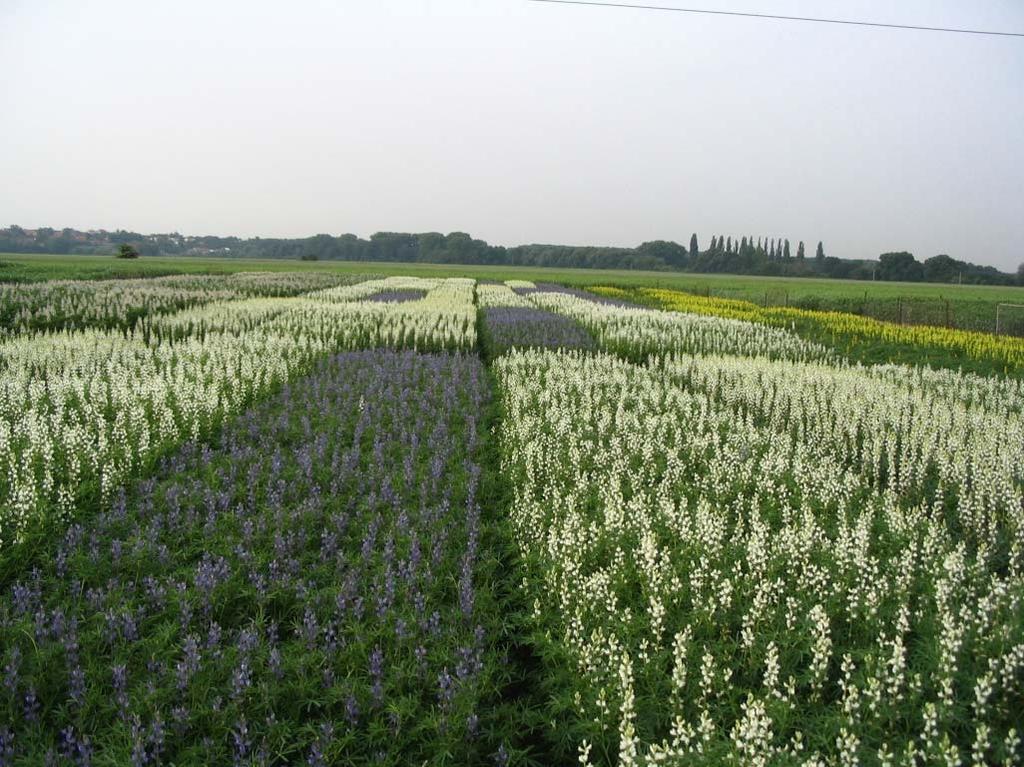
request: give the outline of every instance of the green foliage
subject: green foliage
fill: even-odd
[[[913,255],[908,252],[892,252],[883,254],[879,258],[878,277],[883,280],[913,282],[921,281],[924,277],[924,270],[921,264],[917,262]]]
[[[138,251],[132,244],[124,243],[119,246],[117,257],[123,259],[136,259],[140,256]]]

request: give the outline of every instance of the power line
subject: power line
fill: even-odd
[[[531,2],[585,6],[679,12],[684,13],[753,18],[856,26],[908,30],[1011,37],[1024,37],[1024,33],[911,25],[823,18],[781,15],[747,12],[728,11],[608,2],[594,2],[590,0],[527,0]]]

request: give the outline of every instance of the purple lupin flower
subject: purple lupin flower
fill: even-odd
[[[15,753],[15,748],[14,746],[15,738],[14,734],[8,726],[2,726],[0,729],[0,767],[8,767],[13,764]]]
[[[191,679],[200,670],[201,660],[198,638],[193,634],[189,634],[185,639],[183,645],[183,658],[177,662],[175,668],[178,690],[185,690]]]
[[[273,647],[270,651],[268,658],[268,667],[272,675],[279,681],[284,677],[283,670],[282,657],[279,648]]]
[[[84,703],[86,682],[85,673],[76,660],[70,669],[68,685],[69,696],[75,706],[79,707]]]
[[[114,699],[118,709],[121,718],[126,720],[128,713],[127,678],[126,665],[115,665],[112,670],[114,694]]]
[[[371,653],[369,667],[372,684],[371,685],[371,693],[376,706],[382,705],[383,699],[383,665],[384,659],[383,654],[379,646],[376,646]]]
[[[16,690],[18,685],[19,675],[19,670],[21,662],[21,649],[16,645],[11,648],[8,662],[4,668],[4,686],[12,695]]]
[[[30,686],[23,697],[23,714],[26,720],[33,723],[39,721],[40,705],[34,686]]]
[[[438,698],[443,708],[447,708],[454,698],[455,690],[455,681],[449,673],[446,666],[438,676]]]
[[[307,606],[305,610],[301,630],[301,635],[304,640],[308,650],[312,650],[316,648],[319,632],[319,627],[316,615],[311,606]]]
[[[233,761],[234,765],[238,767],[247,763],[251,748],[247,723],[244,717],[241,717],[231,729]]]
[[[510,757],[504,743],[501,743],[495,755],[495,763],[496,767],[507,767],[510,761]]]
[[[358,723],[359,717],[359,708],[357,700],[353,695],[349,694],[346,699],[345,704],[345,712],[346,718],[350,725],[354,726]]]
[[[232,699],[237,700],[243,697],[251,684],[251,672],[248,659],[246,657],[242,657],[232,673]]]
[[[334,730],[333,726],[329,723],[325,723],[321,725],[319,734],[314,742],[311,746],[306,762],[311,767],[325,767],[329,764],[328,757],[333,740]]]
[[[131,729],[131,738],[132,744],[131,759],[132,767],[145,767],[149,762],[149,755],[147,754],[144,730],[140,718],[137,714],[132,716],[130,725]]]

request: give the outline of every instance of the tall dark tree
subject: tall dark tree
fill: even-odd
[[[789,260],[791,257],[790,241],[787,238],[784,243],[784,251],[783,255],[784,259]]]
[[[798,245],[797,254],[797,259],[802,261],[805,257],[805,249],[804,242],[800,241]]]
[[[690,247],[689,249],[691,258],[695,258],[699,256],[698,239],[696,233],[692,233],[690,240]]]
[[[684,247],[674,242],[657,240],[643,243],[637,248],[638,254],[660,260],[672,268],[681,269],[686,265],[687,251]]]
[[[725,249],[727,253],[732,253],[732,241],[731,236],[728,236],[726,240],[726,249]]]
[[[879,257],[878,277],[883,280],[916,282],[922,280],[924,276],[924,266],[918,262],[910,252],[891,252],[883,254]]]
[[[822,262],[824,260],[825,256],[823,248],[823,243],[819,240],[816,251],[816,255],[815,257],[818,262]]]
[[[960,274],[966,265],[962,262],[956,260],[945,254],[940,254],[925,260],[923,264],[923,273],[925,281],[934,282],[957,282]]]

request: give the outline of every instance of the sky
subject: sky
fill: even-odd
[[[653,239],[708,243],[712,234],[785,237],[845,258],[873,258],[885,251],[910,250],[921,260],[940,253],[1013,271],[1024,258],[1024,39],[916,32],[502,0],[163,1],[0,0],[0,224],[273,237],[388,231],[465,231],[496,244],[548,243],[632,246]],[[1024,32],[1022,0],[687,0],[655,4]]]

